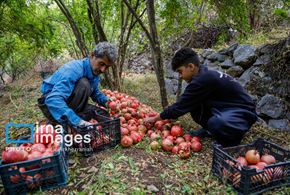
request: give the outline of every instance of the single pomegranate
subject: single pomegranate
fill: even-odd
[[[247,150],[245,157],[248,163],[251,164],[257,164],[260,160],[260,156],[257,150],[249,150],[248,152]]]
[[[162,140],[162,149],[166,151],[171,151],[173,147],[173,142],[169,139],[165,138],[167,139]]]
[[[127,128],[121,127],[121,135],[128,135],[129,134],[129,130]]]
[[[182,136],[182,134],[183,132],[181,127],[177,125],[174,125],[171,129],[171,135],[176,137],[181,136]]]
[[[24,143],[19,146],[19,147],[23,149],[29,153],[31,152],[31,148],[32,144],[30,143]]]
[[[263,162],[264,162],[269,165],[272,164],[276,163],[276,160],[274,156],[267,154],[264,155],[262,155],[261,160]]]
[[[181,150],[186,151],[190,150],[190,146],[186,143],[188,142],[181,142],[178,146],[180,151]]]
[[[18,150],[11,150],[5,151],[5,149],[2,153],[2,159],[5,164],[19,162],[24,161],[28,159],[28,152],[26,150],[20,149]]]
[[[191,148],[193,152],[199,152],[202,148],[202,144],[199,142],[192,142],[191,144]]]
[[[239,164],[238,167],[241,166],[248,166],[248,162],[247,161],[244,157],[240,156],[235,160],[238,161]]]
[[[190,150],[179,150],[178,154],[181,159],[186,159],[190,157]]]
[[[183,136],[186,142],[190,142],[192,140],[192,136],[188,134],[186,134]]]
[[[126,113],[125,112],[124,117],[127,121],[131,119],[131,114],[130,113]]]
[[[110,104],[108,105],[111,110],[116,110],[117,106],[117,103],[113,101],[108,103]]]
[[[46,148],[45,145],[44,145],[41,143],[36,143],[38,144],[33,144],[31,147],[32,153],[34,151],[38,151],[42,153],[45,152]]]
[[[142,137],[139,133],[135,131],[131,131],[131,134],[130,135],[133,140],[134,145],[135,144],[140,142],[142,138]]]
[[[153,132],[155,131],[152,130],[148,130],[147,133],[149,137],[150,137]]]
[[[256,165],[259,170],[263,170],[265,166],[266,168],[267,164],[268,163],[263,162],[258,162]]]
[[[174,143],[175,138],[171,135],[169,135],[165,138],[169,139]]]
[[[134,131],[138,131],[138,127],[135,125],[130,125],[127,127],[130,132]]]
[[[170,131],[168,130],[163,130],[161,134],[161,137],[164,139],[168,136],[170,135]]]
[[[42,158],[42,153],[38,151],[32,151],[31,154],[28,155],[28,160],[32,160]]]
[[[131,103],[130,107],[136,109],[138,108],[138,104],[134,102],[132,103]]]
[[[158,150],[159,146],[159,143],[156,141],[152,141],[150,144],[151,149],[154,150]]]
[[[177,137],[175,141],[175,142],[178,146],[181,142],[185,142],[185,141],[183,137]]]
[[[133,143],[133,139],[129,136],[123,136],[121,140],[121,145],[124,147],[130,147]]]
[[[147,130],[146,126],[142,125],[140,125],[139,124],[138,129],[139,132],[143,132],[144,134],[148,131]]]
[[[172,149],[172,153],[174,154],[178,154],[179,150],[179,147],[178,146],[174,146]]]
[[[156,121],[154,125],[154,127],[158,130],[162,130],[162,128],[163,124],[164,126],[163,121]]]
[[[157,140],[157,139],[161,138],[160,134],[156,133],[158,132],[153,132],[150,137],[150,140],[154,141],[152,140]]]
[[[191,140],[191,142],[196,142],[194,141],[200,142],[201,141],[200,137],[194,136]]]

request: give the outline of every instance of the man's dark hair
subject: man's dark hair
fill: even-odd
[[[193,49],[188,47],[183,47],[185,48],[182,48],[177,51],[172,59],[171,64],[173,72],[174,71],[181,66],[185,66],[190,63],[195,64],[193,65],[199,66],[200,63],[199,58],[197,54]]]

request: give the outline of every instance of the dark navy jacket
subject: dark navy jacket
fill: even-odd
[[[209,69],[201,64],[198,75],[194,76],[177,102],[170,106],[165,109],[159,116],[163,119],[175,119],[189,112],[190,112],[193,119],[199,124],[204,127],[206,126],[208,120],[212,115],[213,108],[221,112],[224,110],[232,109],[245,110],[245,117],[249,117],[249,121],[253,122],[257,119],[255,110],[255,106],[251,98],[247,93],[243,87],[232,77],[224,73],[218,71],[212,70],[207,70]]]

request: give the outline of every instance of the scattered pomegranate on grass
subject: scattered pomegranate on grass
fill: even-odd
[[[152,150],[156,150],[162,148],[163,150],[179,156],[179,157],[184,159],[190,157],[190,152],[198,152],[202,150],[202,145],[199,137],[193,137],[188,134],[184,134],[183,129],[179,122],[172,123],[170,120],[159,120],[152,124],[144,124],[144,118],[156,116],[158,113],[150,107],[146,105],[141,103],[134,97],[120,92],[103,89],[102,91],[105,95],[113,100],[109,104],[109,110],[111,115],[120,119],[121,127],[121,145],[124,147],[129,147],[140,142],[146,134],[150,141],[150,146]],[[182,146],[186,145],[186,150],[180,149],[179,145],[182,143],[186,143]]]

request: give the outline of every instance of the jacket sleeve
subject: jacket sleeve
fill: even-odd
[[[81,118],[70,108],[68,106],[66,102],[67,98],[69,97],[73,90],[76,82],[79,80],[79,75],[75,72],[72,70],[66,70],[64,75],[64,71],[61,73],[59,73],[59,80],[54,86],[52,90],[48,95],[45,100],[45,104],[47,105],[48,109],[52,115],[57,121],[61,120],[63,116],[66,116],[70,122],[74,125],[76,125],[80,122]]]
[[[100,79],[97,79],[94,84],[94,87],[91,97],[93,101],[98,103],[99,104],[103,106],[105,106],[106,102],[108,101],[108,97],[102,93],[99,89],[99,85]]]
[[[175,119],[189,112],[193,111],[198,107],[200,103],[206,99],[207,99],[211,92],[214,88],[214,86],[211,86],[210,82],[206,82],[192,81],[186,88],[184,92],[180,97],[178,101],[165,109],[164,111],[160,113],[160,117],[163,119]]]

